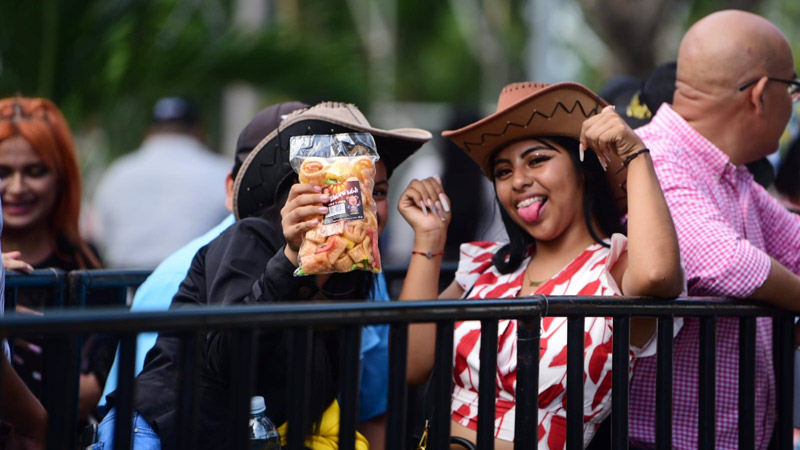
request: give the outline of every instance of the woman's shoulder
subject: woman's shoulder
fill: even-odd
[[[484,241],[474,241],[472,242],[462,243],[460,247],[459,261],[468,260],[474,260],[476,259],[483,260],[487,258],[491,259],[497,251],[507,244],[506,242]]]
[[[494,255],[507,243],[488,241],[475,241],[461,244],[460,249],[459,261],[455,276],[456,281],[464,290],[468,290],[478,279],[481,275],[490,270],[493,270],[493,261]]]

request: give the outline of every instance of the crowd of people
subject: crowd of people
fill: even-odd
[[[759,185],[753,172],[778,146],[800,92],[790,44],[778,27],[758,15],[729,9],[711,14],[695,23],[682,38],[676,62],[659,67],[656,78],[634,84],[622,105],[577,83],[514,82],[501,90],[495,112],[443,133],[465,162],[490,183],[507,241],[476,241],[462,230],[475,226],[449,181],[435,175],[411,179],[394,205],[389,205],[389,181],[395,170],[433,137],[422,128],[375,128],[355,105],[337,102],[276,104],[261,110],[239,134],[232,169],[203,147],[195,109],[185,98],[167,98],[156,103],[151,131],[141,149],[112,167],[97,193],[99,253],[79,233],[81,179],[70,129],[56,106],[44,99],[16,97],[0,100],[0,186],[3,268],[30,273],[34,268],[89,269],[103,266],[155,268],[133,297],[132,311],[317,300],[412,301],[438,298],[474,300],[549,295],[635,296],[673,298],[683,295],[749,299],[800,312],[800,138],[786,152],[772,188]],[[292,137],[368,132],[379,157],[372,170],[377,237],[388,224],[390,208],[396,208],[413,233],[405,242],[410,260],[399,296],[391,296],[383,274],[357,270],[297,277],[305,237],[329,211],[330,192],[299,180],[290,160]],[[138,336],[132,428],[133,449],[172,449],[177,444],[180,336],[165,332]],[[16,339],[0,360],[0,448],[44,449],[47,414],[40,399],[43,374],[41,341]],[[210,330],[201,346],[196,404],[202,433],[197,448],[230,448],[233,431],[231,357],[238,342],[228,331]],[[299,423],[309,449],[337,449],[342,339],[336,330],[316,330],[310,346],[311,376],[307,423]],[[88,335],[82,349],[78,417],[85,422],[100,421],[91,449],[113,448],[117,370],[114,336]],[[611,411],[613,320],[601,317],[585,319],[584,407],[583,446],[594,449],[611,448],[605,433]],[[538,400],[539,449],[566,448],[566,317],[542,319]],[[385,448],[388,387],[388,324],[362,327],[357,450]],[[630,447],[644,449],[655,446],[656,347],[655,318],[632,318],[630,330]],[[700,324],[696,318],[674,320],[673,447],[683,449],[698,448],[698,361]],[[477,441],[481,322],[461,321],[455,325],[450,433],[463,441]],[[738,448],[739,322],[722,318],[717,324],[716,448]],[[288,331],[258,331],[253,395],[264,396],[267,414],[278,426],[285,444],[288,426]],[[513,449],[517,366],[516,320],[498,321],[494,448]],[[777,418],[771,318],[756,320],[755,447],[770,449]],[[429,378],[435,360],[436,333],[434,324],[418,323],[409,329],[408,383],[421,384]],[[38,314],[46,306],[42,296],[33,290],[19,299],[17,313]],[[454,280],[441,279],[443,259],[451,254],[458,262]],[[163,191],[183,189],[177,205],[162,203]],[[104,304],[104,292],[93,292],[91,303]]]

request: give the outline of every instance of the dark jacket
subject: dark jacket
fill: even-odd
[[[198,251],[186,276],[172,302],[171,308],[213,304],[227,305],[306,300],[323,297],[313,276],[296,277],[292,275],[295,268],[283,253],[283,232],[261,218],[248,218],[237,222],[216,239]],[[163,449],[168,450],[176,445],[177,405],[181,381],[178,377],[182,346],[177,335],[162,332],[153,348],[148,352],[143,370],[135,382],[134,408],[151,424],[161,437]],[[230,345],[234,345],[229,332],[209,331],[202,347],[199,376],[200,394],[197,401],[201,431],[198,435],[198,444],[202,448],[228,448],[231,431],[229,404]],[[268,416],[278,425],[286,421],[288,349],[286,332],[280,331],[262,331],[257,334],[258,342],[254,395],[262,395],[266,399]],[[316,405],[310,408],[312,418],[318,418],[326,406],[335,399],[338,391],[338,335],[331,331],[314,332],[312,363],[312,399]],[[325,285],[324,297],[330,299],[352,299],[365,298],[365,271],[346,274],[335,274]]]

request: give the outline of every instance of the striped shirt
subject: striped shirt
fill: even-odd
[[[538,402],[538,449],[543,450],[562,450],[566,445],[566,357],[567,329],[565,317],[544,317],[542,321],[540,344]],[[611,400],[612,340],[612,319],[605,317],[587,317],[585,321],[584,364],[584,446],[590,441],[598,426],[610,413]],[[591,245],[555,276],[537,288],[536,294],[555,295],[588,295],[615,296],[621,293],[610,271],[618,259],[627,249],[627,239],[618,233],[612,237],[610,249],[598,244]],[[521,289],[523,276],[531,256],[524,260],[517,270],[507,274],[500,273],[491,263],[492,257],[503,245],[493,242],[474,242],[462,244],[456,279],[460,286],[469,292],[468,298],[473,299],[516,297]],[[451,408],[452,420],[477,431],[481,322],[477,321],[461,321],[456,324],[454,335],[454,383]],[[514,439],[516,381],[517,373],[517,321],[505,319],[498,321],[497,366],[495,381],[496,391],[495,437],[510,441]],[[631,363],[641,356],[653,354],[656,344],[654,338],[643,349],[631,348]]]
[[[746,298],[763,284],[770,272],[770,255],[795,273],[800,274],[800,217],[789,213],[759,185],[745,167],[732,165],[728,156],[697,132],[665,103],[650,123],[636,131],[649,149],[676,228],[690,295],[701,295]],[[694,449],[698,446],[699,321],[689,317],[674,342],[673,447],[679,449]],[[738,319],[721,318],[717,326],[716,429],[716,448],[738,448]],[[756,331],[755,426],[756,448],[767,449],[775,422],[775,384],[772,351],[772,327],[770,318],[758,318]],[[632,381],[630,431],[633,445],[655,442],[656,358],[644,358],[639,361]]]

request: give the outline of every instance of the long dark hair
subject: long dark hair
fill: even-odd
[[[614,201],[609,183],[595,153],[590,150],[586,151],[583,162],[579,161],[578,142],[570,138],[558,136],[543,136],[534,138],[540,140],[545,139],[558,145],[567,150],[577,174],[584,181],[583,198],[583,208],[586,224],[590,234],[594,240],[604,246],[609,246],[602,240],[601,235],[609,236],[615,233],[624,233],[624,227],[622,223],[622,216]],[[494,256],[492,262],[501,273],[510,273],[517,269],[527,255],[529,247],[535,243],[535,239],[525,230],[512,220],[497,196],[495,187],[495,196],[500,208],[501,217],[509,238],[509,243],[501,248]],[[599,235],[593,224],[594,218],[600,230]],[[494,155],[491,162],[494,167]]]

